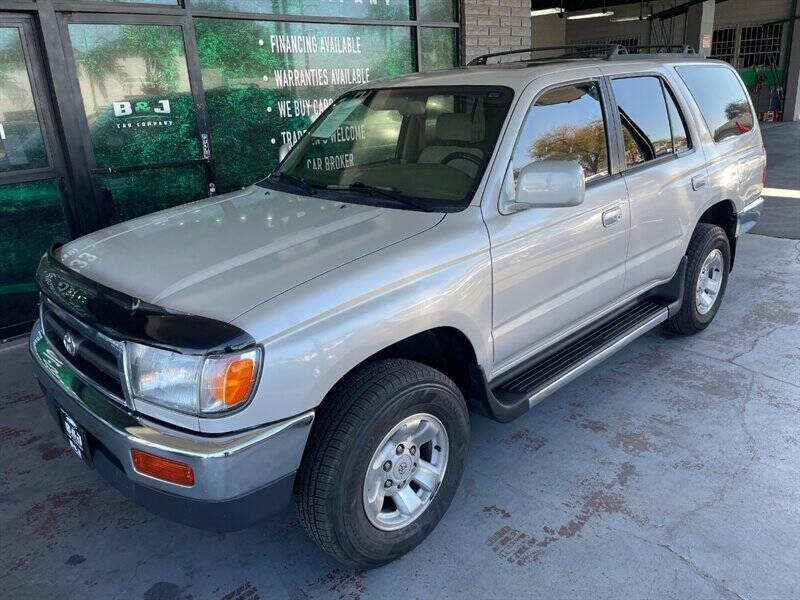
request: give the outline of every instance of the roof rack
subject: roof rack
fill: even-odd
[[[572,50],[581,53],[587,52],[590,53],[602,53],[607,54],[622,46],[616,44],[574,44],[570,45],[566,45],[548,46],[536,48],[531,48],[491,53],[478,56],[472,59],[467,66],[482,65],[487,64],[487,59],[492,58],[517,54],[532,53],[537,52],[559,50]]]
[[[531,54],[538,52],[560,50],[571,50],[559,56],[547,57],[551,60],[567,58],[586,58],[594,55],[605,60],[617,60],[627,58],[636,58],[659,57],[667,54],[677,56],[689,56],[698,57],[693,48],[687,45],[654,45],[625,47],[619,44],[574,44],[522,49],[491,53],[478,56],[469,61],[468,66],[487,65],[487,59],[518,54]]]
[[[692,46],[688,45],[674,44],[667,44],[663,45],[643,45],[620,47],[622,52],[614,53],[610,53],[605,60],[614,60],[636,58],[644,58],[661,57],[665,55],[672,56],[689,56],[695,58],[702,58],[702,56],[697,54]]]

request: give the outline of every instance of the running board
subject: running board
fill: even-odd
[[[490,384],[491,399],[504,408],[508,414],[518,416],[547,396],[604,360],[637,338],[651,330],[668,318],[668,307],[649,300],[644,300],[626,308],[605,319],[574,337],[536,357],[531,362]]]

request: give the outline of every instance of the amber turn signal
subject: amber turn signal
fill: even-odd
[[[215,393],[217,398],[227,406],[233,406],[238,404],[245,399],[250,390],[254,372],[254,363],[252,359],[248,358],[244,358],[235,360],[229,363],[223,375],[217,377],[215,381]]]
[[[136,449],[132,449],[131,454],[135,470],[139,473],[153,477],[161,480],[186,486],[193,486],[195,481],[194,476],[193,469],[187,464],[161,457]]]
[[[201,380],[200,393],[200,407],[201,413],[216,413],[240,407],[252,396],[258,375],[260,363],[260,351],[257,347],[237,354],[226,354],[207,357],[204,363]]]

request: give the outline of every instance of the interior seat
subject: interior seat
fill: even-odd
[[[464,113],[443,113],[436,118],[435,133],[436,139],[434,144],[424,148],[418,157],[418,163],[432,163],[439,164],[447,156],[456,152],[462,152],[470,154],[482,161],[484,153],[478,145],[482,142],[485,133],[481,118],[473,120],[471,115]],[[462,158],[456,158],[445,163],[449,166],[460,170],[472,178],[477,174],[479,166],[470,160]]]

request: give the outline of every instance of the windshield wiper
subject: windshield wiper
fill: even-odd
[[[394,188],[388,188],[371,185],[358,181],[348,185],[334,184],[325,186],[326,190],[359,192],[368,194],[372,196],[382,196],[411,207],[420,210],[427,212],[433,212],[433,208],[400,193]]]
[[[313,195],[317,194],[317,190],[308,183],[304,179],[294,176],[282,171],[276,171],[267,176],[267,179],[288,184],[301,189],[306,195]]]

